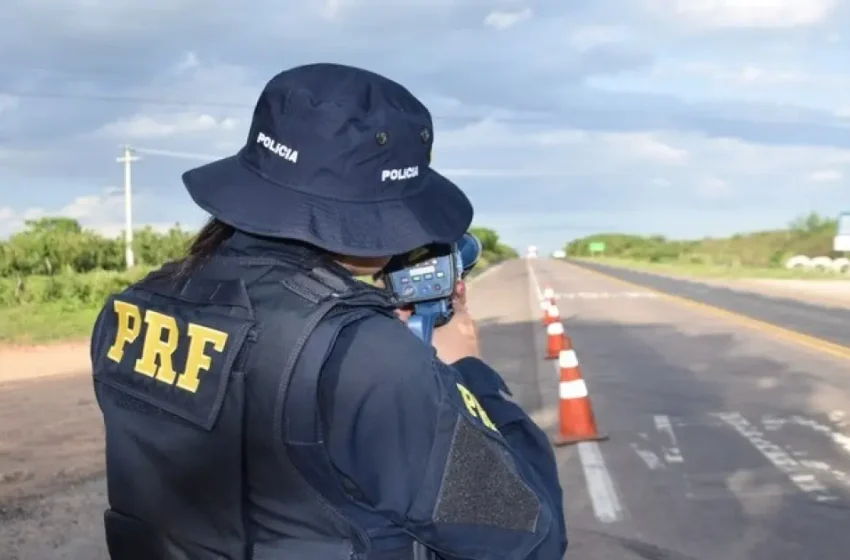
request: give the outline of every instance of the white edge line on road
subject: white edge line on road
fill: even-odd
[[[622,520],[625,510],[620,500],[608,468],[606,464],[602,450],[597,442],[582,442],[577,444],[578,452],[588,491],[595,517],[602,523],[611,523]],[[529,259],[525,259],[531,286],[531,297],[534,298],[536,291],[537,302],[542,298],[542,294],[537,277]],[[539,415],[546,419],[552,418],[553,414],[547,408],[541,411]],[[557,425],[557,408],[554,411],[555,425]],[[556,361],[555,366],[556,376],[558,372],[558,365]]]
[[[531,286],[536,294],[536,298],[538,302],[542,299],[543,295],[538,281],[535,273],[532,266],[531,267],[530,259],[526,259],[526,265],[529,277],[531,281]]]

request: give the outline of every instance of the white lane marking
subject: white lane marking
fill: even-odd
[[[633,442],[631,446],[637,454],[646,464],[650,470],[660,470],[665,468],[664,464],[656,454],[650,450],[641,448],[638,444]]]
[[[839,431],[831,429],[829,426],[819,423],[812,419],[805,418],[801,416],[795,415],[790,419],[795,423],[802,426],[808,427],[815,431],[823,434],[830,438],[834,444],[848,454],[850,454],[850,436],[845,435]]]
[[[777,431],[781,429],[788,421],[787,419],[779,417],[771,414],[762,416],[761,422],[766,431]]]
[[[625,298],[629,299],[644,298],[658,298],[659,294],[648,292],[572,292],[568,293],[555,293],[555,299],[606,299]]]
[[[830,421],[835,423],[840,428],[846,427],[848,423],[846,417],[847,416],[845,412],[840,410],[837,410],[830,412],[828,416]]]
[[[615,488],[601,450],[597,442],[582,442],[577,445],[594,513],[599,522],[612,523],[622,519],[623,511]]]
[[[763,433],[747,420],[738,412],[730,413],[713,413],[713,415],[723,420],[741,435],[778,469],[786,475],[793,484],[806,494],[815,495],[815,499],[820,502],[838,500],[837,496],[829,493],[827,488],[817,478],[811,471],[803,466],[781,447],[765,438]]]
[[[670,418],[666,415],[654,415],[654,423],[657,431],[665,436],[668,441],[667,445],[662,444],[662,449],[665,460],[669,463],[683,463],[684,461]]]
[[[626,510],[622,505],[605,461],[602,451],[597,442],[582,442],[577,444],[578,452],[594,514],[601,523],[610,523],[622,520]],[[542,297],[542,292],[539,285],[538,280],[530,261],[526,260],[528,273],[533,288],[539,301]],[[557,372],[558,363],[554,364]]]
[[[543,293],[540,287],[535,273],[533,268],[527,259],[526,265],[529,276],[533,290],[536,292],[537,298],[538,301],[543,299]]]

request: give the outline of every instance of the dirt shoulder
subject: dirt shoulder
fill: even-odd
[[[60,375],[76,374],[82,372],[89,372],[90,368],[89,347],[88,341],[76,341],[33,346],[13,345],[0,345],[0,383]]]
[[[44,494],[62,487],[69,483],[95,475],[102,470],[103,433],[99,413],[94,400],[87,343],[77,341],[43,346],[0,346],[0,503]]]

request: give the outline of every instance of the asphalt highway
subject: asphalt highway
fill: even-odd
[[[548,286],[555,289],[567,333],[575,346],[600,429],[609,440],[557,449],[570,541],[568,560],[800,560],[848,560],[850,548],[850,361],[759,327],[687,305],[564,262],[540,259],[512,261],[485,273],[470,286],[470,306],[479,320],[484,358],[505,376],[517,401],[549,432],[556,430],[558,387],[555,363],[543,359],[544,332],[537,303],[538,290]],[[104,506],[104,480],[97,478],[70,483],[61,491],[25,503],[13,511],[0,511],[0,557],[4,560],[104,560],[101,517]],[[80,375],[80,383],[90,384],[88,375]],[[774,318],[784,316],[773,306]]]
[[[813,344],[800,344],[762,324],[686,304],[565,262],[541,259],[507,264],[488,282],[486,277],[477,289],[512,291],[524,285],[531,292],[529,310],[535,304],[537,290],[550,286],[556,293],[567,333],[574,344],[600,429],[610,440],[557,449],[571,541],[567,558],[777,560],[808,558],[847,560],[850,551],[850,362]],[[652,278],[652,287],[692,296],[699,290],[704,302],[720,303],[790,327],[800,326],[836,342],[842,340],[837,322],[842,312],[794,307],[790,303]],[[554,364],[536,359],[540,396],[535,415],[550,430],[554,428],[557,388]],[[525,338],[529,323],[542,357],[543,328],[536,309],[516,324],[516,338]],[[509,348],[491,348],[487,332],[484,339],[495,364],[508,359]],[[528,379],[509,369],[505,374],[525,388]],[[528,409],[534,409],[532,397],[522,394]]]
[[[638,285],[720,308],[842,345],[850,346],[850,309],[820,305],[782,297],[741,291],[719,286],[714,286],[694,281],[655,274],[643,271],[633,270],[584,261],[570,261],[575,265],[602,273]]]

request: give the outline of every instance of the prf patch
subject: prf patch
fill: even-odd
[[[211,368],[212,360],[208,350],[218,354],[224,353],[228,338],[228,333],[194,323],[187,323],[185,335],[189,339],[182,368],[178,372],[174,362],[174,355],[178,350],[181,334],[175,317],[150,310],[142,311],[139,306],[124,301],[113,300],[113,308],[117,321],[114,341],[105,356],[117,364],[121,364],[125,358],[125,351],[127,346],[137,341],[144,330],[143,341],[140,356],[134,360],[132,367],[134,372],[191,393],[197,392],[201,382],[201,374]]]
[[[251,322],[219,314],[201,313],[191,307],[147,309],[137,303],[116,299],[111,302],[111,308],[104,309],[103,347],[107,347],[95,369],[95,379],[121,391],[208,429],[213,425],[222,404],[235,359],[246,339]]]
[[[463,385],[459,383],[455,383],[458,389],[468,412],[474,417],[479,419],[485,426],[494,431],[498,432],[498,430],[494,424],[490,419],[484,409],[471,391]]]

